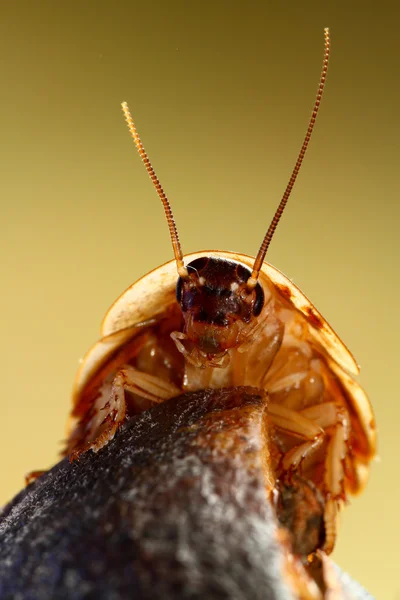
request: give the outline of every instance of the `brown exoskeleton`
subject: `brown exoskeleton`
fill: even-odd
[[[353,356],[312,304],[293,283],[264,259],[275,229],[291,192],[309,142],[321,100],[328,65],[329,35],[325,29],[325,52],[317,96],[307,132],[288,185],[256,258],[229,252],[200,252],[183,257],[170,205],[145,152],[126,104],[122,105],[129,129],[148,172],[164,205],[175,256],[174,260],[156,269],[131,286],[110,308],[102,324],[100,340],[87,354],[78,372],[73,393],[73,423],[66,450],[73,460],[89,449],[97,451],[110,441],[126,418],[188,391],[236,386],[251,386],[265,389],[269,396],[268,412],[276,450],[274,458],[277,480],[284,481],[291,474],[316,490],[322,499],[325,533],[321,546],[328,552],[332,550],[335,538],[337,511],[348,495],[361,490],[367,479],[369,463],[375,452],[375,431],[372,409],[364,392],[352,377],[359,371]]]

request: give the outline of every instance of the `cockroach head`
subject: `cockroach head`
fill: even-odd
[[[185,332],[189,339],[203,352],[209,354],[217,354],[237,345],[239,332],[255,317],[259,316],[264,304],[264,292],[259,282],[253,289],[249,290],[247,284],[251,271],[242,264],[215,257],[203,257],[195,260],[187,265],[188,277],[179,277],[176,290],[177,299],[181,307],[185,323]]]

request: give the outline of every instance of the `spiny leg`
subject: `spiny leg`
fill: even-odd
[[[306,441],[295,446],[285,454],[282,460],[282,466],[286,471],[290,469],[297,469],[302,461],[311,453],[321,446],[324,436],[324,430],[310,419],[296,411],[279,404],[271,403],[268,408],[269,417],[274,425],[290,434],[303,437]]]
[[[334,430],[330,436],[327,448],[324,478],[325,486],[329,493],[324,515],[326,536],[323,549],[326,553],[330,553],[333,549],[336,538],[336,523],[339,505],[345,498],[344,479],[344,462],[348,449],[347,443],[349,436],[349,415],[344,407],[331,402],[319,405],[321,407],[320,414],[318,418],[320,422],[325,421],[324,427],[334,427]],[[318,407],[311,407],[315,409]]]
[[[268,407],[268,413],[273,423],[278,427],[290,433],[301,436],[309,440],[313,440],[319,435],[323,434],[323,429],[308,418],[299,412],[276,403],[271,403]]]
[[[324,482],[328,497],[325,507],[324,517],[326,534],[323,549],[328,553],[332,551],[336,536],[336,520],[339,502],[344,498],[344,472],[343,463],[347,450],[347,442],[349,434],[349,417],[344,407],[333,402],[325,402],[307,408],[301,411],[295,411],[284,406],[275,404],[270,404],[269,411],[272,422],[281,429],[295,435],[299,435],[306,438],[305,442],[297,445],[286,453],[282,460],[282,467],[286,470],[297,469],[303,460],[320,448],[325,437],[327,428],[335,428],[329,436],[326,454],[324,477]]]
[[[324,428],[334,428],[329,437],[326,455],[324,481],[326,488],[330,495],[328,502],[333,503],[337,506],[338,502],[344,499],[344,462],[347,452],[347,444],[349,437],[349,432],[350,424],[348,412],[344,407],[333,402],[327,402],[321,404],[315,405],[301,411],[301,415],[313,420],[313,422]],[[331,514],[336,513],[331,507],[330,510]]]
[[[149,403],[160,403],[180,394],[180,389],[173,384],[154,376],[140,371],[129,365],[125,365],[115,375],[111,383],[106,381],[103,385],[105,387],[100,396],[108,395],[106,402],[98,408],[94,406],[86,427],[86,439],[75,447],[70,455],[70,461],[77,459],[84,452],[90,449],[97,452],[113,438],[117,430],[126,418],[127,409],[125,394],[126,390],[137,396],[130,400],[130,405],[136,405],[137,412],[143,411],[140,400],[145,400]]]
[[[202,366],[202,364],[196,353],[185,348],[184,344],[181,342],[188,339],[187,335],[185,333],[178,331],[174,331],[169,335],[174,342],[179,352],[183,353],[182,354],[188,362],[198,368]]]

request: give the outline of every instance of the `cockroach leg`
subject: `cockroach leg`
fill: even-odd
[[[127,412],[135,414],[149,408],[149,405],[160,403],[173,397],[179,395],[180,391],[178,387],[158,377],[140,371],[129,365],[124,365],[115,375],[112,381],[112,385],[105,383],[110,390],[107,401],[100,409],[94,411],[86,427],[90,439],[90,431],[96,431],[96,437],[78,445],[69,456],[71,462],[78,458],[84,452],[90,449],[97,452],[113,438],[117,430],[125,419]],[[129,405],[128,407],[125,392],[130,392]],[[102,398],[105,395],[103,389]]]
[[[178,331],[173,331],[170,335],[171,338],[174,342],[179,352],[181,352],[187,359],[190,357],[190,353],[185,347],[182,343],[181,340],[187,340],[188,338],[186,334],[182,332]]]
[[[341,499],[343,496],[343,491],[344,469],[343,464],[347,451],[347,443],[349,436],[349,432],[350,422],[348,412],[344,407],[332,402],[327,402],[312,406],[301,411],[301,415],[311,420],[316,424],[325,429],[330,427],[333,428],[328,444],[326,458],[326,466],[324,479],[326,487],[330,495],[335,499]]]
[[[278,404],[271,403],[268,408],[269,415],[273,423],[278,427],[292,434],[298,435],[310,440],[314,440],[323,433],[323,429],[308,418],[302,415],[297,411]]]
[[[159,377],[146,373],[140,371],[131,366],[126,366],[117,373],[113,383],[113,387],[118,385],[125,390],[156,403],[160,403],[182,393],[179,388],[173,384]],[[118,383],[116,383],[117,376],[119,379]]]
[[[316,424],[325,429],[326,428],[335,425],[338,421],[338,405],[334,402],[326,402],[322,403],[316,404],[299,411],[301,415],[311,420]]]
[[[34,482],[39,477],[47,472],[46,470],[35,470],[37,471],[32,471],[26,474],[25,477],[25,485],[27,486]]]
[[[339,505],[340,501],[344,499],[344,462],[347,451],[349,421],[346,410],[342,406],[338,411],[338,422],[328,444],[327,452],[325,476],[325,484],[331,496],[327,500],[324,518],[325,522],[326,537],[324,545],[322,549],[329,554],[332,551],[336,540],[336,524]]]
[[[203,362],[200,360],[200,354],[196,347],[193,347],[190,352],[184,345],[181,340],[187,340],[188,338],[186,334],[182,332],[178,331],[174,331],[169,335],[174,342],[178,350],[185,358],[188,362],[194,366],[199,368],[203,366]]]
[[[208,367],[219,368],[224,368],[230,363],[230,357],[228,352],[224,351],[209,358],[210,357],[195,346],[189,351],[180,340],[188,340],[188,337],[185,333],[177,331],[173,331],[170,336],[176,345],[178,351],[182,353],[185,358],[189,363],[198,368],[204,368]]]
[[[294,447],[286,452],[282,460],[282,467],[286,472],[295,470],[300,466],[302,461],[320,448],[327,433],[326,429],[330,428],[325,461],[324,483],[327,493],[327,499],[324,512],[325,540],[322,549],[329,554],[334,547],[336,536],[336,522],[339,504],[344,498],[344,471],[343,462],[346,456],[350,422],[348,414],[345,408],[333,402],[326,402],[309,407],[301,411],[296,411],[283,406],[272,403],[269,407],[271,421],[279,428],[291,434],[305,437],[307,441]]]
[[[301,462],[321,447],[324,437],[323,432],[314,439],[308,441],[293,448],[285,454],[282,461],[282,465],[285,470],[290,470],[296,469],[300,466]]]
[[[336,535],[337,525],[336,525],[338,513],[338,503],[334,498],[329,498],[326,503],[325,508],[324,514],[325,536],[325,540],[322,549],[325,553],[330,554],[334,547],[336,539]]]

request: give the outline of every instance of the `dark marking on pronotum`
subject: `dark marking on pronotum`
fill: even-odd
[[[322,329],[324,325],[324,322],[319,315],[317,315],[310,305],[305,307],[305,312],[308,318],[309,323],[313,326],[318,329]]]
[[[278,285],[277,283],[276,286],[283,297],[288,300],[291,300],[292,295],[291,291],[289,287],[283,284]]]

